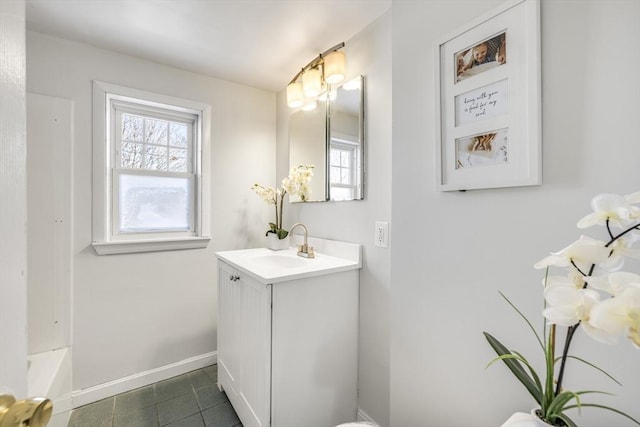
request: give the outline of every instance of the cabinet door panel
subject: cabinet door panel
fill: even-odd
[[[273,289],[272,334],[272,396],[272,423],[274,427],[329,427],[356,420],[357,407],[358,280],[358,270],[337,273],[276,284]]]
[[[220,261],[218,273],[218,345],[217,354],[219,383],[226,392],[230,399],[234,399],[238,393],[239,366],[242,349],[237,337],[241,335],[241,309],[242,305],[241,293],[242,289],[239,280],[234,280],[238,275],[236,271]]]
[[[243,420],[243,424],[247,427],[258,426],[264,427],[269,425],[270,419],[270,410],[271,394],[270,390],[271,362],[271,287],[260,283],[246,276],[242,276],[242,283],[243,294],[242,299],[242,340],[243,356],[241,396],[249,409],[251,420]]]
[[[224,390],[245,427],[269,427],[271,414],[271,287],[259,283],[223,262],[219,261],[218,282],[219,309],[218,314],[218,369],[219,383]]]

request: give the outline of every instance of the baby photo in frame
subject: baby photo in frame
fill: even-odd
[[[507,63],[506,49],[507,37],[506,31],[501,33],[486,40],[481,41],[471,47],[462,50],[456,53],[454,57],[456,64],[456,82],[460,81],[495,67]]]

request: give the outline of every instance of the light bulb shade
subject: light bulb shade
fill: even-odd
[[[317,101],[313,98],[311,99],[307,99],[301,109],[304,111],[311,111],[317,108]]]
[[[321,72],[319,68],[311,68],[304,72],[302,76],[302,91],[305,97],[315,97],[320,94],[322,89]]]
[[[304,99],[302,89],[302,84],[299,82],[291,82],[287,87],[287,103],[290,108],[298,108],[302,106],[304,102]]]
[[[324,56],[324,67],[325,81],[330,84],[335,84],[341,82],[345,78],[346,70],[346,65],[345,56],[343,52],[338,51],[334,51]]]

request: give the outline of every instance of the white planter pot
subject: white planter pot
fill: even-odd
[[[283,239],[279,239],[275,233],[267,233],[267,248],[273,250],[285,250],[289,248],[289,235]]]
[[[518,412],[513,414],[501,427],[558,427],[541,420],[536,414],[537,408],[528,413]]]
[[[548,423],[540,418],[537,414],[538,408],[536,408],[531,410],[531,416],[533,420],[533,426],[536,427],[557,427],[552,424]]]

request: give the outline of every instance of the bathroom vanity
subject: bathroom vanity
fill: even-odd
[[[315,247],[315,258],[296,257],[296,248],[275,252],[265,248],[218,252],[218,373],[219,387],[224,390],[245,427],[328,427],[355,420],[357,411],[357,363],[359,270],[361,266],[361,245],[310,238],[308,243]]]

